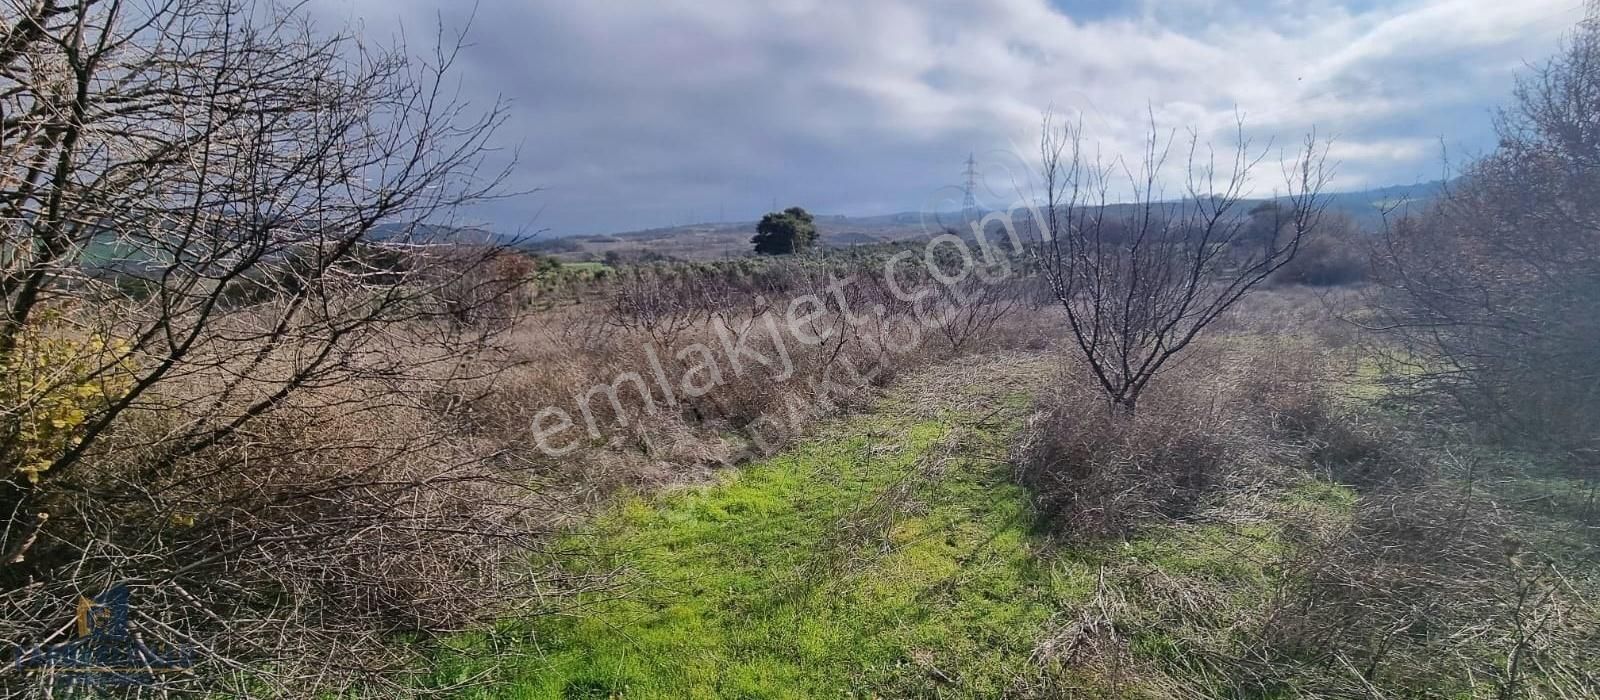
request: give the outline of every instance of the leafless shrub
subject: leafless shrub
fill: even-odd
[[[1182,409],[1130,422],[1107,412],[1092,391],[1061,392],[1060,403],[1047,409],[1050,421],[1059,421],[1059,427],[1035,439],[1025,448],[1037,458],[1022,466],[1023,481],[1036,493],[1044,516],[1070,531],[1103,534],[1121,532],[1133,523],[1146,519],[1179,517],[1197,509],[1200,499],[1216,484],[1228,458],[1226,439],[1214,432],[1206,422],[1191,419]]]
[[[1064,531],[1094,535],[1120,534],[1148,520],[1180,518],[1200,512],[1218,488],[1240,472],[1259,465],[1270,449],[1269,419],[1243,407],[1261,397],[1243,395],[1237,376],[1225,371],[1219,354],[1185,364],[1194,374],[1153,388],[1147,407],[1132,419],[1109,409],[1102,388],[1070,373],[1047,391],[1017,451],[1019,478],[1031,489],[1042,515]]]
[[[1261,624],[1260,658],[1282,672],[1290,661],[1327,672],[1299,684],[1317,693],[1344,691],[1396,696],[1425,688],[1437,692],[1481,692],[1486,684],[1497,698],[1589,697],[1600,688],[1581,650],[1595,638],[1594,618],[1554,561],[1528,548],[1492,499],[1453,486],[1429,485],[1403,488],[1363,497],[1348,526],[1316,531],[1298,542],[1285,568],[1284,584]]]
[[[1431,465],[1417,458],[1408,436],[1389,421],[1369,415],[1347,412],[1341,414],[1317,416],[1305,424],[1309,466],[1329,480],[1365,489],[1413,485],[1425,482],[1435,476]]]
[[[1266,226],[1253,226],[1252,217],[1241,211],[1253,173],[1268,151],[1254,151],[1239,125],[1239,140],[1222,166],[1193,133],[1186,144],[1175,144],[1174,134],[1164,137],[1153,124],[1138,163],[1104,163],[1092,155],[1079,125],[1056,125],[1047,117],[1040,139],[1043,221],[1030,222],[1040,270],[1064,312],[1083,364],[1117,409],[1131,416],[1147,386],[1176,357],[1239,300],[1292,260],[1317,230],[1328,201],[1322,193],[1332,174],[1325,166],[1325,147],[1309,136],[1295,161],[1284,165],[1287,207],[1268,207]],[[1187,152],[1183,190],[1177,200],[1167,198],[1163,188],[1174,146]],[[1119,172],[1124,173],[1131,200],[1113,205],[1110,193]]]
[[[1275,285],[1295,284],[1316,287],[1332,287],[1358,284],[1368,279],[1371,266],[1370,244],[1347,215],[1329,212],[1324,214],[1321,232],[1306,242],[1296,256],[1272,274],[1267,283]]]
[[[712,279],[692,274],[672,274],[663,268],[642,267],[623,270],[616,274],[608,288],[608,304],[600,322],[613,328],[628,332],[642,332],[659,348],[676,348],[684,333],[709,318],[719,305],[718,290]]]
[[[1003,243],[962,239],[956,229],[947,229],[945,234],[933,240],[919,256],[896,259],[872,280],[881,300],[898,301],[941,338],[951,354],[960,355],[972,344],[986,342],[1012,316],[1033,305],[1040,281],[1017,250],[1011,250]]]
[[[1577,455],[1580,468],[1600,440],[1591,418],[1600,406],[1600,353],[1600,326],[1593,311],[1600,298],[1600,144],[1592,125],[1600,101],[1600,19],[1591,17],[1571,36],[1560,55],[1517,83],[1516,104],[1498,119],[1499,149],[1471,165],[1433,211],[1392,222],[1383,236],[1377,273],[1383,291],[1372,301],[1379,312],[1371,324],[1385,331],[1391,359],[1408,387],[1454,404],[1465,418],[1525,446]]]
[[[1302,467],[1337,480],[1364,485],[1418,483],[1430,474],[1416,462],[1395,429],[1340,403],[1332,387],[1338,368],[1329,351],[1305,344],[1237,335],[1198,345],[1176,363],[1169,379],[1152,385],[1148,406],[1132,419],[1108,409],[1106,396],[1093,383],[1070,371],[1046,392],[1016,451],[1020,479],[1031,489],[1044,517],[1068,532],[1096,535],[1124,533],[1144,522],[1217,514],[1233,508],[1224,501],[1248,497],[1258,481],[1274,479],[1282,468]]]
[[[501,329],[524,314],[532,300],[537,269],[535,261],[525,253],[492,246],[487,252],[470,245],[460,245],[445,251],[429,251],[441,259],[437,266],[444,281],[438,292],[448,317],[460,323],[475,327]]]
[[[495,566],[541,530],[543,505],[499,455],[450,431],[462,404],[441,400],[457,382],[497,371],[490,346],[515,285],[472,279],[508,254],[495,245],[460,246],[447,222],[454,207],[495,195],[499,173],[481,170],[484,141],[501,119],[498,107],[473,117],[442,88],[454,54],[446,42],[429,61],[313,31],[297,9],[215,0],[152,3],[39,1],[0,9],[0,219],[0,364],[8,391],[0,392],[0,430],[4,430],[0,583],[5,656],[34,673],[8,675],[8,690],[44,692],[85,677],[70,661],[76,649],[109,644],[150,692],[209,689],[300,696],[318,689],[377,688],[417,662],[389,634],[453,630],[506,602],[536,597]],[[185,650],[194,656],[178,670],[134,653],[131,638],[147,649]],[[120,612],[101,630],[89,598]]]

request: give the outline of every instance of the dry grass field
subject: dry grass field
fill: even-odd
[[[1105,121],[1047,109],[1027,159],[1024,203],[975,232],[913,214],[846,219],[790,206],[758,221],[526,242],[463,225],[466,213],[502,205],[527,181],[499,130],[539,134],[449,76],[484,56],[442,25],[427,48],[374,42],[361,23],[329,34],[322,2],[35,0],[0,5],[0,698],[1099,698],[1569,700],[1600,698],[1600,24],[1598,4],[1548,62],[1528,67],[1494,124],[1495,146],[1414,201],[1391,188],[1338,195],[1340,148],[1321,131],[1265,144],[1236,108],[1230,144],[1159,123],[1154,102],[1139,119],[1142,155],[1104,156],[1130,133],[1090,134]],[[905,97],[961,79],[921,71],[914,91],[866,75],[829,85]],[[724,58],[648,21],[654,47]],[[622,159],[619,178],[654,172],[655,145]],[[605,143],[561,143],[585,154],[591,184],[611,177],[589,153]],[[910,118],[893,123],[896,150],[925,140]],[[1018,42],[992,42],[1016,62],[1048,55]],[[901,201],[861,191],[832,201]],[[562,21],[612,10],[589,2]],[[703,172],[690,190],[717,191]]]

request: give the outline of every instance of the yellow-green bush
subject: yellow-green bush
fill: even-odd
[[[130,348],[125,341],[96,334],[76,333],[54,316],[21,330],[16,346],[0,367],[0,426],[9,445],[5,466],[35,483],[59,456],[82,439],[83,431],[91,417],[132,388]]]

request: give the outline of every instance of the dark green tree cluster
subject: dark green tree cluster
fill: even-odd
[[[792,207],[780,212],[767,213],[758,224],[757,233],[752,239],[756,253],[768,255],[787,255],[806,251],[814,247],[819,237],[814,222],[813,216],[800,207]]]

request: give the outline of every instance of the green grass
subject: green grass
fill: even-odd
[[[584,553],[564,567],[573,574],[608,574],[625,589],[581,594],[570,614],[505,625],[498,630],[459,640],[446,683],[485,669],[488,650],[511,651],[516,662],[490,670],[494,682],[476,697],[557,698],[797,698],[932,694],[948,697],[992,697],[1034,670],[1027,660],[1051,612],[1088,591],[1082,571],[1034,557],[1031,514],[1000,459],[1020,412],[1010,411],[1004,429],[973,430],[979,416],[947,414],[931,419],[887,406],[878,415],[833,424],[819,438],[739,471],[719,485],[628,498],[565,544]],[[1021,407],[1026,402],[1001,400],[989,405]]]
[[[467,698],[763,698],[890,697],[989,698],[1029,691],[1044,697],[1301,697],[1342,678],[1344,671],[1260,656],[1267,612],[1296,581],[1286,578],[1302,525],[1348,526],[1361,500],[1357,491],[1301,472],[1251,500],[1254,516],[1147,523],[1124,539],[1046,541],[1003,459],[1039,382],[991,376],[988,386],[945,392],[940,408],[903,390],[868,414],[828,422],[818,436],[772,458],[727,472],[717,484],[619,498],[603,515],[559,542],[561,572],[606,584],[579,594],[554,596],[560,613],[504,622],[493,629],[454,639],[434,681],[439,687],[477,679]],[[1554,476],[1535,480],[1483,479],[1513,502],[1587,504],[1588,490]],[[1593,557],[1584,540],[1539,521],[1547,539],[1567,545],[1540,547],[1574,563]],[[1084,634],[1080,620],[1106,620]],[[1579,587],[1600,585],[1574,574]],[[1354,383],[1373,381],[1364,370]]]
[[[1325,511],[1330,516],[1348,516],[1356,506],[1358,498],[1356,491],[1349,486],[1319,479],[1314,479],[1302,483],[1291,489],[1284,497],[1286,503],[1295,507]]]
[[[983,388],[982,414],[933,409],[907,398],[884,400],[872,413],[829,422],[816,437],[772,458],[727,473],[719,484],[622,497],[605,514],[561,542],[563,573],[607,580],[606,588],[562,598],[562,613],[502,623],[496,629],[457,638],[436,682],[440,685],[487,677],[468,698],[654,698],[997,697],[1016,687],[1068,689],[1092,697],[1139,697],[1138,679],[1109,682],[1082,664],[1041,663],[1033,656],[1040,643],[1086,610],[1092,614],[1103,591],[1133,605],[1117,614],[1131,660],[1143,667],[1227,691],[1213,670],[1196,661],[1239,649],[1232,620],[1260,611],[1277,584],[1274,565],[1285,553],[1276,523],[1174,523],[1147,527],[1126,541],[1047,544],[1003,457],[1031,403],[1027,393],[999,382]],[[1330,518],[1347,517],[1357,497],[1346,487],[1310,480],[1282,495],[1284,506]],[[1167,590],[1183,591],[1189,602],[1173,602]]]

